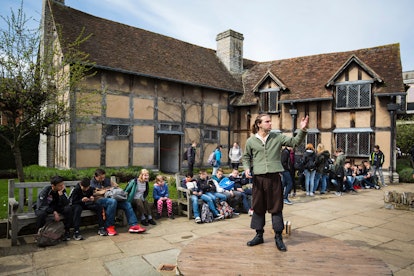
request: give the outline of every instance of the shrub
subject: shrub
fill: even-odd
[[[405,168],[398,172],[399,174],[399,182],[402,183],[414,183],[413,174],[413,169],[411,168]]]

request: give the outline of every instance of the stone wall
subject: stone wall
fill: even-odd
[[[385,208],[389,209],[393,209],[406,210],[414,211],[414,193],[410,192],[403,192],[389,191],[385,191],[384,196],[384,198]]]

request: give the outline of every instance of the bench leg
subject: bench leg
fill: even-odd
[[[18,229],[18,225],[17,216],[13,216],[11,222],[11,234],[10,232],[11,240],[11,244],[12,246],[16,246],[17,245]]]

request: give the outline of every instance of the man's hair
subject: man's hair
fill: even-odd
[[[185,176],[187,177],[191,177],[192,178],[193,177],[193,173],[191,172],[187,172]]]
[[[95,175],[96,176],[98,176],[106,174],[105,170],[103,169],[98,168],[97,170],[96,168]]]
[[[266,116],[270,116],[270,115],[266,113],[262,113],[258,115],[255,120],[253,125],[252,126],[252,133],[255,134],[259,131],[259,129],[258,124],[262,123],[262,118]]]
[[[218,172],[222,172],[223,174],[223,169],[222,168],[218,168],[217,171]]]
[[[89,187],[90,185],[90,179],[85,177],[84,179],[83,177],[80,183],[81,186],[84,187]]]
[[[51,184],[55,186],[56,185],[64,181],[64,180],[61,176],[55,175],[57,176],[53,176],[51,179]]]

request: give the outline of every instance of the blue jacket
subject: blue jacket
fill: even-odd
[[[216,162],[214,167],[220,167],[221,163],[221,159],[222,155],[221,151],[218,149],[216,149],[215,152],[215,158]]]
[[[158,201],[161,197],[169,197],[169,190],[168,185],[165,181],[163,186],[157,185],[159,184],[154,184],[153,195],[154,201]]]

